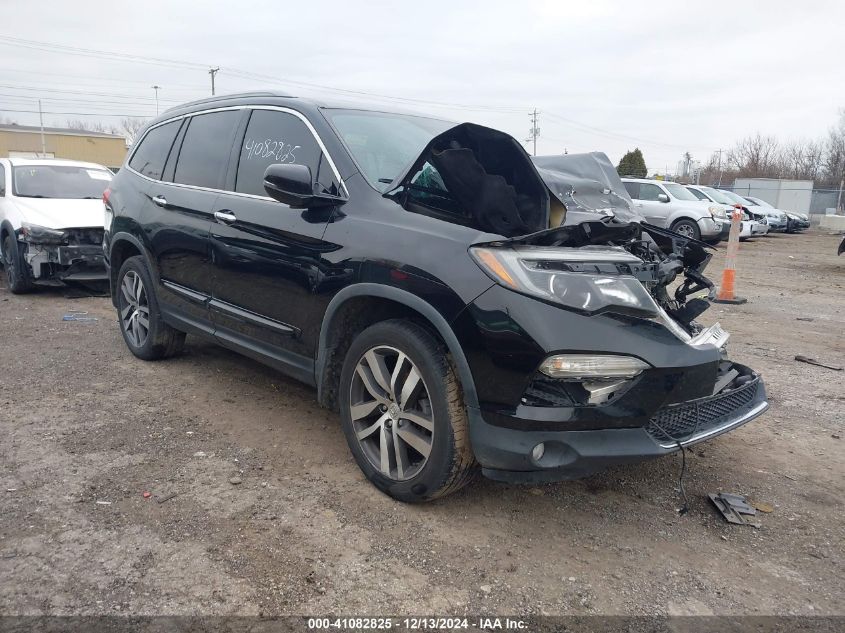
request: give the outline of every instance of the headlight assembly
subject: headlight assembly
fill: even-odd
[[[720,206],[716,205],[712,205],[708,207],[708,209],[711,215],[715,218],[725,218],[726,214],[724,208]]]
[[[27,242],[42,244],[62,244],[66,239],[66,235],[65,231],[53,229],[29,223],[22,223],[19,232],[20,238]]]
[[[562,305],[578,312],[589,314],[609,311],[652,319],[659,314],[659,308],[643,284],[631,274],[626,274],[627,266],[643,264],[641,260],[619,247],[585,248],[562,248],[526,247],[522,248],[472,247],[469,251],[474,260],[494,281],[508,289]]]

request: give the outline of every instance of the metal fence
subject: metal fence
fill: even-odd
[[[812,214],[826,214],[828,209],[834,209],[835,212],[840,193],[840,189],[813,189],[809,213]],[[845,191],[842,194],[842,204],[845,204]]]

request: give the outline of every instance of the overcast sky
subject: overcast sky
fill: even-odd
[[[154,85],[160,85],[161,109],[210,94],[209,66],[219,66],[217,94],[260,88],[279,88],[301,96],[337,97],[349,94],[319,87],[376,94],[369,100],[457,120],[469,120],[501,129],[524,141],[529,135],[531,109],[539,110],[538,154],[600,150],[617,162],[625,150],[640,146],[651,171],[673,170],[685,149],[698,159],[758,131],[784,140],[824,135],[845,105],[845,2],[608,2],[518,1],[448,2],[251,1],[31,1],[6,0],[0,32],[0,117],[37,125],[38,114],[16,111],[37,110],[37,99],[42,98],[46,124],[63,124],[69,119],[113,122],[118,119],[82,114],[155,115]],[[132,59],[55,48],[72,47],[141,57]],[[154,65],[143,57],[173,61]],[[268,79],[243,77],[246,71]],[[8,37],[31,41],[12,43]]]

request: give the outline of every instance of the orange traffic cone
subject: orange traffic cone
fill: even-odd
[[[716,303],[741,304],[746,303],[747,299],[736,296],[735,292],[736,270],[736,263],[739,246],[739,237],[741,226],[742,211],[740,205],[737,205],[732,215],[724,268],[720,288],[716,298],[712,301]]]

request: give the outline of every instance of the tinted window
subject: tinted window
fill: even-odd
[[[657,185],[645,183],[640,183],[640,200],[649,201],[658,201],[658,197],[661,193],[665,193]]]
[[[135,152],[129,164],[132,169],[144,175],[154,179],[160,179],[163,168],[180,125],[182,121],[173,121],[150,130],[143,139]]]
[[[174,177],[174,181],[179,183],[211,188],[221,188],[232,147],[232,139],[236,125],[241,113],[238,109],[199,115],[191,117],[179,154]]]
[[[5,196],[5,167],[0,163],[0,196]]]
[[[623,182],[624,185],[629,195],[633,199],[639,199],[640,183],[634,182]]]
[[[275,163],[304,164],[311,168],[312,177],[318,186],[317,190],[337,195],[339,186],[333,172],[315,138],[306,125],[297,116],[284,112],[269,110],[253,110],[242,142],[235,187],[237,192],[266,196],[263,184],[263,175],[268,166]]]

